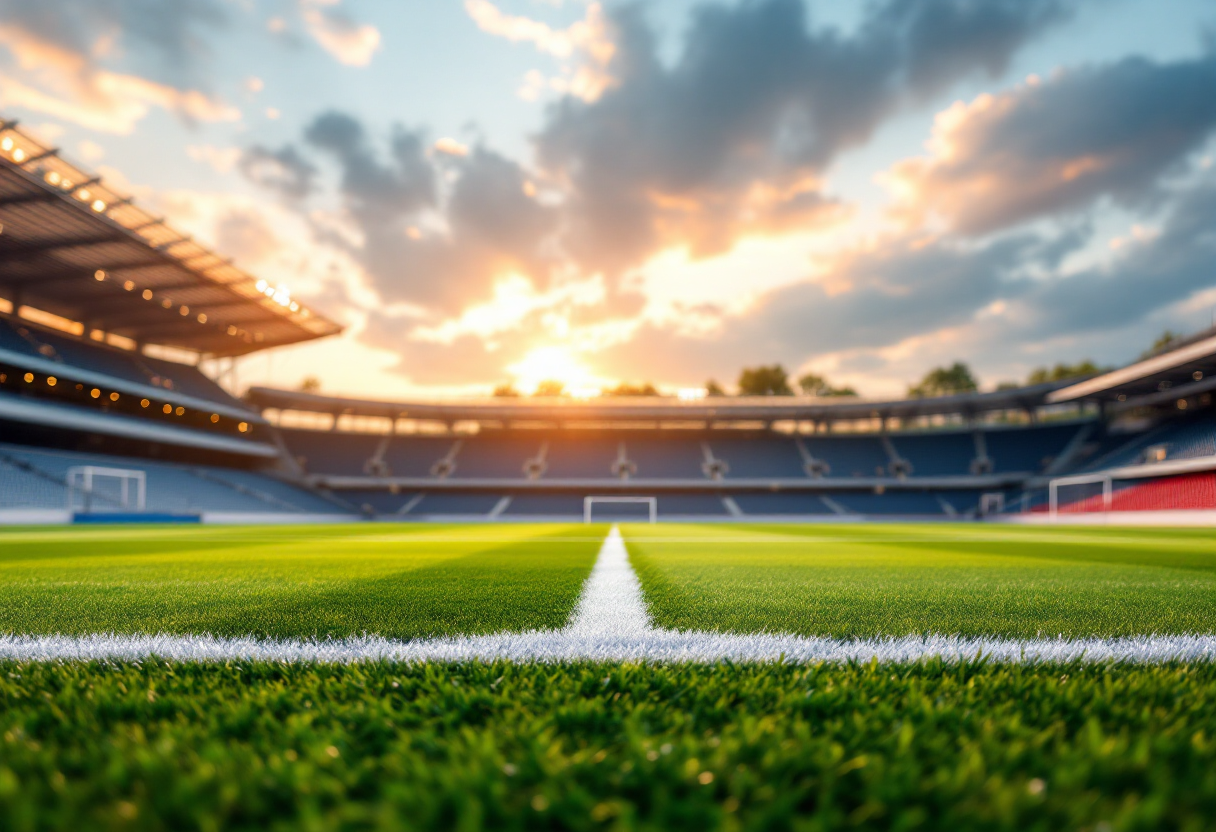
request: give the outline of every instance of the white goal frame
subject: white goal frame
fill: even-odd
[[[67,507],[69,511],[91,513],[95,511],[94,501],[95,483],[98,479],[120,479],[120,505],[106,510],[144,512],[146,508],[146,472],[142,470],[87,465],[68,468],[66,480],[67,490]]]
[[[1092,474],[1088,475],[1079,475],[1052,479],[1049,483],[1049,509],[1050,515],[1053,519],[1058,517],[1059,502],[1058,489],[1060,485],[1081,485],[1093,483],[1098,483],[1102,484],[1103,511],[1110,512],[1113,500],[1113,480],[1110,474]]]
[[[613,496],[586,496],[584,500],[584,524],[591,524],[592,507],[596,503],[624,504],[648,504],[649,512],[649,523],[657,523],[657,498],[652,496],[648,497]]]

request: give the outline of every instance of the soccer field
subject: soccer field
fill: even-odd
[[[377,525],[253,528],[220,527],[20,530],[0,533],[0,632],[19,634],[160,633],[312,639],[367,635],[396,639],[561,629],[569,620],[609,528],[583,525]],[[625,525],[621,530],[629,564],[638,574],[647,613],[657,628],[727,633],[782,633],[843,638],[925,634],[1029,638],[1211,633],[1216,630],[1216,537],[1205,530],[1133,530],[916,524],[864,525]]]
[[[1208,531],[1031,528],[975,525],[625,525],[617,536],[604,525],[348,525],[344,526],[12,529],[0,532],[0,828],[310,829],[790,829],[1204,829],[1216,812],[1216,543]],[[903,639],[893,662],[871,645]]]

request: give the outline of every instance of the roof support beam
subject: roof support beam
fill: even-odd
[[[6,275],[3,282],[11,284],[19,284],[32,286],[76,280],[93,280],[95,271],[102,270],[113,276],[124,271],[165,265],[164,259],[160,257],[116,262],[98,262],[88,267],[70,268],[55,267],[48,269],[41,269],[25,277],[15,278]],[[193,284],[182,283],[183,287]]]
[[[61,195],[51,191],[43,190],[41,191],[28,193],[0,198],[0,208],[25,204],[52,201]]]
[[[128,235],[115,231],[107,234],[64,240],[43,241],[35,243],[21,243],[5,246],[0,246],[0,263],[23,259],[61,249],[73,249],[119,242],[130,241]]]

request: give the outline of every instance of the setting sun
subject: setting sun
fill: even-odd
[[[586,394],[592,391],[599,392],[601,382],[574,357],[565,346],[547,346],[533,349],[520,361],[506,368],[512,375],[519,390],[527,394],[532,394],[543,381],[556,381],[562,383],[569,392]]]

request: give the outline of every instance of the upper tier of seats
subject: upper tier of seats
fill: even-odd
[[[980,435],[973,431],[909,432],[873,435],[819,433],[799,436],[760,432],[660,430],[576,431],[487,430],[475,435],[377,435],[295,429],[281,429],[288,447],[311,474],[337,476],[383,476],[460,481],[478,479],[513,480],[685,480],[798,479],[814,476],[837,478],[964,476],[987,470],[975,461],[986,451],[988,471],[1038,474],[1054,461],[1087,425],[1072,424],[984,429]]]
[[[232,396],[194,367],[151,357],[37,326],[21,319],[0,315],[0,350],[22,357],[55,364],[61,368],[56,372],[68,379],[74,370],[154,389],[158,389],[249,412],[247,405]]]
[[[1216,456],[1216,422],[1210,413],[1168,421],[1146,432],[1130,436],[1112,436],[1103,441],[1087,459],[1082,471],[1095,471],[1148,463]]]

